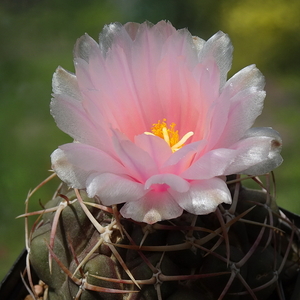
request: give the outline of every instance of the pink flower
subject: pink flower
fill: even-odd
[[[282,163],[280,134],[270,128],[250,128],[262,110],[265,96],[263,76],[254,65],[244,68],[227,81],[226,77],[231,65],[233,48],[227,35],[219,31],[207,41],[192,36],[186,29],[176,30],[170,23],[162,21],[154,25],[146,22],[142,24],[128,23],[123,26],[117,23],[105,26],[100,36],[99,44],[86,34],[78,40],[74,49],[76,76],[59,67],[53,77],[53,97],[50,110],[59,128],[74,138],[75,142],[60,146],[51,156],[53,169],[61,179],[74,188],[86,189],[90,197],[98,196],[104,205],[110,205],[124,203],[120,211],[125,218],[151,223],[180,216],[184,210],[197,215],[213,212],[220,203],[231,203],[231,198],[224,176],[238,173],[257,175],[267,173]]]

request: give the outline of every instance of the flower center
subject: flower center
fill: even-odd
[[[189,132],[184,135],[181,139],[179,137],[178,130],[175,130],[176,123],[171,123],[168,128],[166,121],[166,119],[163,119],[163,121],[160,121],[160,120],[156,123],[152,125],[151,132],[143,132],[146,133],[144,134],[157,136],[165,140],[168,145],[170,146],[172,151],[174,152],[180,149],[189,138],[194,134],[193,132]]]

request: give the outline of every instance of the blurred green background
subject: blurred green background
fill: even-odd
[[[300,173],[298,152],[300,148],[300,143],[298,138],[300,121],[300,52],[300,21],[299,17],[300,1],[296,0],[244,0],[240,1],[232,0],[172,0],[88,0],[84,1],[68,0],[1,0],[0,7],[0,119],[1,128],[0,167],[0,281],[24,247],[24,220],[14,218],[24,212],[24,201],[28,192],[49,175],[50,163],[49,156],[58,145],[72,141],[69,137],[58,130],[49,112],[52,75],[58,64],[73,72],[72,51],[75,40],[86,32],[96,40],[104,24],[116,21],[123,23],[130,21],[142,22],[148,20],[154,23],[162,19],[170,20],[176,28],[187,27],[192,33],[206,39],[219,30],[229,34],[235,48],[233,66],[230,76],[247,65],[255,63],[266,77],[267,96],[264,113],[257,121],[258,126],[271,126],[280,132],[283,138],[284,146],[283,150],[284,164],[276,170],[277,192],[279,205],[300,214],[299,187]],[[40,200],[44,204],[51,196],[59,181],[55,181],[42,188],[32,199],[31,209],[38,209]]]

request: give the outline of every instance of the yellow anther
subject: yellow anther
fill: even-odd
[[[165,140],[167,144],[171,147],[172,151],[174,152],[180,149],[189,138],[194,134],[193,132],[189,132],[182,137],[184,138],[179,139],[179,137],[178,130],[174,129],[176,125],[175,123],[171,123],[168,129],[166,119],[163,119],[162,123],[159,119],[158,123],[153,124],[152,129],[151,127],[151,132],[144,132],[146,133],[144,134],[157,136]]]

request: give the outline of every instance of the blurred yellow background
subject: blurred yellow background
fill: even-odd
[[[73,71],[72,51],[75,40],[86,32],[96,40],[104,24],[117,21],[123,23],[130,21],[142,22],[146,20],[155,23],[161,19],[170,20],[176,28],[188,27],[192,34],[206,39],[219,30],[229,33],[235,49],[232,70],[229,77],[245,66],[255,63],[266,77],[267,97],[263,114],[258,120],[256,125],[272,127],[281,133],[284,145],[282,154],[285,161],[275,172],[277,187],[277,200],[280,206],[299,214],[300,212],[299,189],[300,173],[298,152],[300,148],[298,136],[300,128],[300,23],[299,15],[300,1],[296,0],[283,1],[279,0],[225,0],[122,0],[88,0],[84,1],[68,0],[2,0],[0,4],[0,138],[1,142],[0,155],[0,281],[24,247],[24,220],[14,218],[24,212],[24,202],[28,192],[50,174],[50,153],[59,146],[72,140],[57,128],[49,112],[49,104],[51,96],[51,76],[59,64],[68,70]],[[31,210],[38,209],[40,200],[43,204],[51,198],[58,181],[47,185],[32,198]]]

